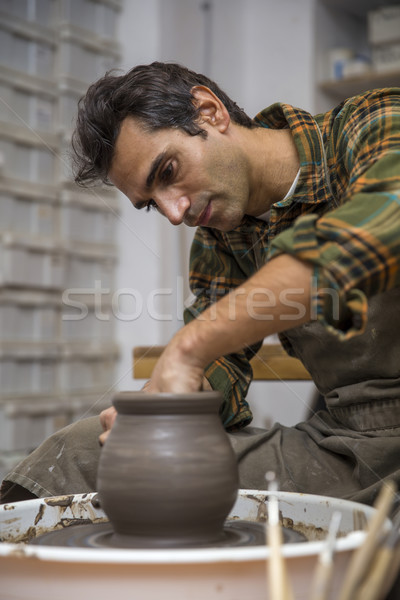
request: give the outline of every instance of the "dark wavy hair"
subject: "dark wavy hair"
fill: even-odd
[[[191,135],[201,135],[205,137],[207,133],[198,125],[198,110],[193,102],[191,91],[195,85],[206,85],[223,103],[235,123],[250,128],[257,126],[245,112],[220,89],[217,84],[205,76],[194,72],[181,65],[174,63],[154,62],[148,65],[138,65],[122,76],[110,72],[90,86],[85,96],[79,101],[76,127],[72,137],[72,156],[76,183],[84,187],[91,183],[100,182],[110,185],[107,177],[113,157],[115,144],[122,121],[129,116],[139,119],[142,125],[149,131],[164,128],[179,128]]]

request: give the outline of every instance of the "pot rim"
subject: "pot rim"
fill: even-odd
[[[112,403],[119,414],[185,414],[217,412],[223,400],[223,396],[220,392],[212,391],[203,391],[188,393],[148,393],[141,391],[124,391],[116,394],[113,398]]]

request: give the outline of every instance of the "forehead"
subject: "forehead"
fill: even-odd
[[[128,116],[122,123],[120,130],[115,143],[114,153],[109,174],[109,179],[118,187],[123,190],[121,186],[126,178],[135,176],[136,179],[146,179],[148,170],[153,161],[160,155],[175,152],[186,137],[190,137],[185,133],[173,128],[167,128],[150,131],[137,119]]]
[[[122,122],[115,144],[114,153],[108,175],[109,179],[124,193],[124,182],[134,175],[138,177],[143,176],[147,165],[151,162],[153,156],[158,152],[157,148],[161,146],[156,133],[150,132],[136,119],[129,117]]]
[[[115,144],[112,166],[113,166],[115,161],[119,163],[123,161],[127,154],[134,156],[135,155],[141,155],[147,148],[151,149],[154,145],[157,139],[157,132],[150,132],[136,119],[129,117],[123,120]]]

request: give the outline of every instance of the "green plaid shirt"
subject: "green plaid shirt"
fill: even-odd
[[[196,297],[194,304],[184,312],[185,323],[194,318],[212,303],[253,275],[270,258],[281,253],[288,253],[314,264],[313,312],[317,319],[344,340],[363,331],[366,321],[368,297],[400,285],[400,88],[390,88],[365,93],[347,100],[329,112],[315,116],[286,104],[277,103],[258,114],[255,119],[260,126],[277,129],[290,127],[300,156],[300,176],[293,195],[271,206],[269,223],[246,216],[239,227],[226,233],[208,228],[198,228],[192,245],[190,261],[190,286]],[[252,419],[251,411],[245,399],[253,374],[249,361],[262,344],[258,344],[241,352],[222,357],[207,367],[206,376],[213,388],[223,392],[225,401],[221,410],[221,417],[227,430],[246,426]],[[346,324],[333,322],[326,305],[326,289],[336,291],[347,315]],[[291,351],[282,333],[281,342]]]

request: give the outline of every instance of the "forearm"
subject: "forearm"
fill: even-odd
[[[243,284],[204,311],[200,316],[182,329],[175,338],[176,349],[186,360],[191,356],[196,365],[204,367],[213,360],[225,354],[239,351],[245,347],[257,342],[267,336],[299,325],[310,320],[312,266],[289,255],[284,254],[269,262]]]

